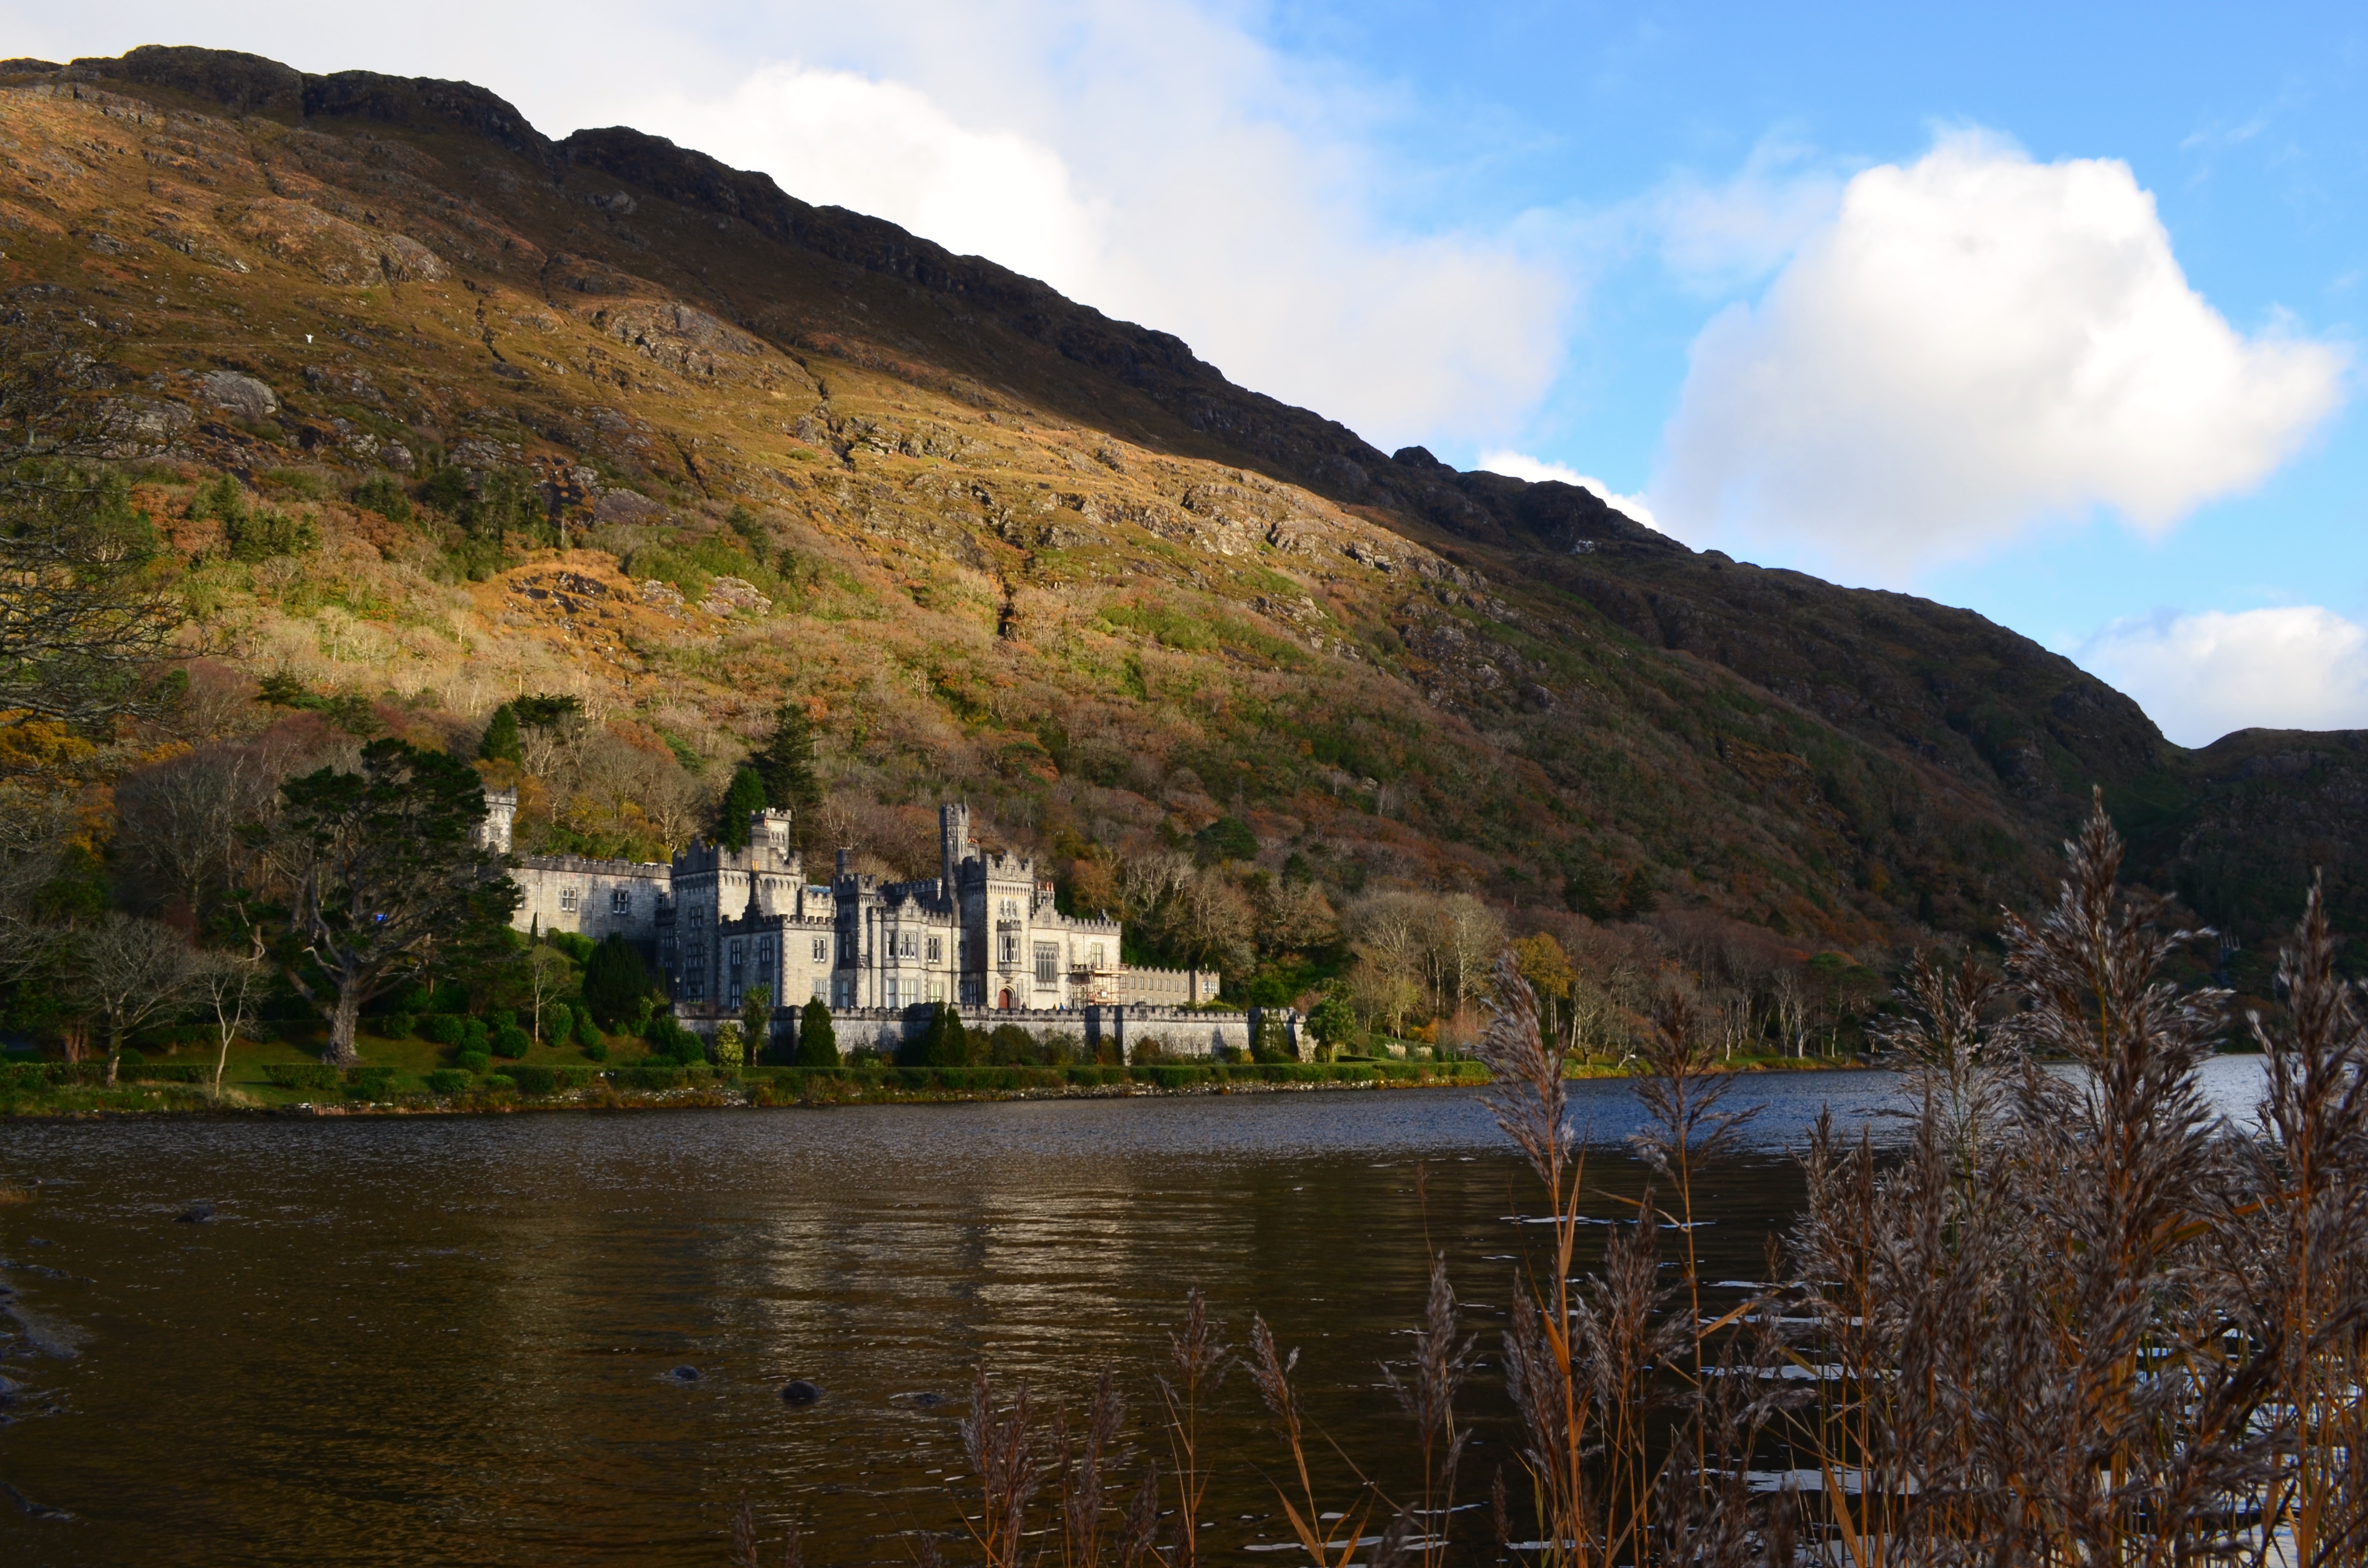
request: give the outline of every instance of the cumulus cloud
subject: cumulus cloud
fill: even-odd
[[[2233,731],[2249,727],[2318,730],[2368,727],[2368,628],[2322,607],[2285,607],[2231,613],[2172,614],[2117,622],[2075,653],[2077,662],[2137,700],[2171,741],[2198,747]]]
[[[1643,495],[1616,494],[1600,481],[1564,464],[1529,456],[1508,449],[1484,450],[1477,462],[1481,470],[1531,482],[1556,481],[1582,488],[1636,522],[1657,530],[1659,526]]]
[[[2251,487],[2282,463],[2342,400],[2346,358],[2337,347],[2305,339],[2238,333],[2187,284],[2150,197],[2120,161],[2079,160],[2043,165],[1986,133],[1950,134],[1915,165],[1872,167],[1850,180],[1832,221],[1804,244],[1757,306],[1725,310],[1700,334],[1653,492],[1660,513],[1684,537],[1788,546],[1845,578],[1899,582],[1926,563],[1974,555],[2047,522],[2076,522],[2100,506],[2157,535],[2202,503]]]

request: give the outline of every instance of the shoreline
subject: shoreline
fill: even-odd
[[[225,1104],[193,1084],[127,1078],[115,1088],[68,1084],[50,1086],[28,1104],[22,1085],[0,1099],[0,1121],[202,1117],[255,1118],[450,1117],[534,1113],[606,1113],[698,1108],[818,1109],[848,1105],[983,1103],[1006,1100],[1092,1099],[1483,1087],[1490,1081],[1478,1063],[1350,1062],[1224,1066],[1172,1065],[1089,1068],[910,1068],[761,1069],[746,1075],[637,1066],[592,1072],[580,1069],[545,1093],[528,1093],[497,1081],[457,1094],[362,1098],[360,1084],[346,1085],[347,1097],[263,1097],[243,1082]],[[1860,1060],[1737,1062],[1716,1069],[1723,1075],[1868,1071],[1874,1065]],[[1566,1074],[1572,1083],[1619,1080],[1637,1075],[1624,1067],[1588,1063]]]

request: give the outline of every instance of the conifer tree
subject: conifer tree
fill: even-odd
[[[513,707],[506,702],[496,709],[487,725],[478,749],[478,756],[484,760],[522,763],[521,741],[518,722]]]
[[[648,974],[637,951],[620,935],[611,933],[593,951],[586,963],[582,990],[589,1015],[603,1028],[614,1030],[632,1016],[636,1002],[649,991]]]
[[[958,1012],[951,1006],[940,1003],[935,1007],[922,1051],[923,1064],[934,1067],[969,1065],[970,1047],[967,1032]]]
[[[798,1064],[802,1067],[837,1067],[843,1064],[835,1041],[835,1033],[829,1009],[820,997],[809,1001],[803,1013],[799,1033]]]
[[[755,770],[762,782],[767,805],[793,812],[801,824],[810,819],[822,796],[814,772],[813,725],[803,707],[793,701],[786,703],[778,710],[774,731],[764,745],[750,756],[746,766]]]
[[[737,771],[720,806],[714,837],[719,844],[733,849],[745,849],[749,842],[749,820],[752,813],[768,806],[763,781],[753,767],[744,765]]]

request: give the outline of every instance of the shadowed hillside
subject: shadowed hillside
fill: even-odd
[[[1969,612],[1692,552],[1569,486],[1451,471],[1418,448],[1384,455],[1339,425],[1233,385],[1172,335],[1110,320],[1026,278],[627,129],[547,140],[482,88],[356,73],[312,77],[248,55],[147,48],[117,60],[0,63],[0,267],[19,320],[82,316],[114,338],[110,415],[140,502],[174,542],[211,643],[233,665],[459,732],[518,692],[571,693],[601,722],[715,778],[796,699],[820,729],[833,833],[894,864],[930,857],[924,807],[947,788],[968,792],[1008,836],[1055,857],[1072,898],[1100,899],[1111,856],[1218,844],[1244,869],[1346,898],[1397,882],[1606,920],[1691,906],[1770,928],[1807,949],[1894,942],[1924,926],[1977,932],[2035,892],[2094,784],[2126,822],[2146,873],[2251,940],[2292,915],[2312,865],[2325,865],[2338,919],[2368,925],[2349,838],[2364,787],[2360,736],[2241,733],[2195,754],[2169,744],[2133,702],[2056,655]],[[240,559],[204,486],[214,473],[317,533],[319,547]],[[643,801],[632,830],[529,801],[550,846],[653,853],[676,835]]]

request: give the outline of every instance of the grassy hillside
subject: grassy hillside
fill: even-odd
[[[1223,859],[1262,962],[1325,946],[1328,913],[1393,885],[1474,894],[1498,910],[1609,921],[1688,909],[1770,929],[1806,951],[1982,929],[2034,893],[2092,783],[2140,830],[2145,870],[2258,931],[2290,910],[2311,862],[2328,862],[2340,910],[2362,914],[2344,866],[2356,736],[2172,748],[2130,701],[2056,656],[1970,613],[1691,552],[1570,487],[1453,472],[1416,449],[1387,457],[1338,426],[1232,386],[1171,336],[1110,321],[1032,282],[626,130],[549,142],[480,88],[352,74],[312,78],[252,57],[153,49],[62,69],[17,61],[0,72],[0,268],[20,311],[83,315],[111,335],[115,451],[182,565],[204,649],[240,676],[466,746],[494,704],[524,692],[574,695],[591,722],[528,758],[528,836],[537,846],[655,855],[680,839],[785,699],[816,721],[830,798],[810,842],[851,841],[896,869],[934,863],[927,808],[948,790],[968,795],[1002,838],[1045,853],[1076,902],[1124,902],[1160,854]],[[1325,910],[1278,915],[1283,888],[1315,889]]]

